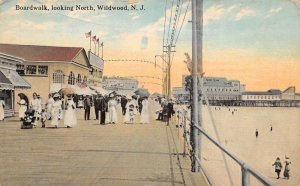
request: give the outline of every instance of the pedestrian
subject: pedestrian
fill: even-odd
[[[65,110],[64,105],[65,107],[64,95],[61,95],[60,97],[60,101],[61,105],[59,110],[59,114],[58,119],[61,120],[64,118],[64,108]]]
[[[60,99],[60,95],[57,93],[56,94],[55,93],[53,97],[54,101],[52,107],[52,111],[51,115],[52,115],[51,125],[52,125],[56,128],[58,128],[59,114],[60,116],[61,108],[61,104],[62,104]]]
[[[48,117],[47,116],[47,111],[46,110],[48,109],[42,109],[41,116],[42,129],[43,128],[45,128],[45,125]]]
[[[106,117],[107,105],[106,100],[100,93],[99,97],[100,95],[98,106],[100,113],[100,124],[105,125],[105,121]]]
[[[167,127],[169,125],[169,121],[170,119],[175,113],[172,101],[170,100],[172,99],[170,99],[167,104]]]
[[[25,117],[25,113],[28,107],[28,99],[26,95],[22,93],[19,93],[18,95],[20,99],[21,100],[17,103],[20,105],[19,112],[19,117],[21,121],[23,121]]]
[[[255,133],[256,139],[258,136],[258,131],[257,128]]]
[[[95,114],[96,118],[94,119],[97,120],[99,119],[99,103],[100,97],[101,96],[97,95],[94,100],[94,104]]]
[[[273,162],[275,163],[271,165],[274,166],[275,166],[275,171],[277,174],[277,179],[281,178],[280,177],[280,173],[282,168],[282,165],[279,157],[277,157],[275,162]]]
[[[4,98],[1,97],[0,100],[0,121],[3,121],[4,119],[4,111],[5,105]]]
[[[271,124],[270,126],[270,130],[272,133],[273,128]]]
[[[84,108],[85,112],[84,117],[85,120],[90,120],[90,112],[91,102],[89,96],[87,95],[84,100]]]
[[[116,97],[112,95],[110,95],[114,97],[110,97],[110,99],[108,103],[108,105],[109,119],[108,123],[112,124],[116,124],[117,122],[117,112],[116,108],[117,104]]]
[[[121,101],[122,113],[124,117],[126,113],[126,106],[128,99],[127,101],[126,96],[123,95],[121,98]]]
[[[232,111],[232,115],[234,115],[234,111]]]
[[[126,109],[126,113],[124,117],[124,123],[133,123],[135,115],[136,115],[137,111],[138,110],[136,110],[138,106],[137,107],[137,103],[132,97],[128,96],[127,95],[128,102],[127,100]]]
[[[148,98],[147,97],[145,98],[141,101],[142,103],[141,119],[141,123],[144,124],[150,123],[149,108],[148,102]]]
[[[140,115],[141,115],[143,107],[142,101],[144,100],[144,99],[140,97],[139,99],[138,97],[138,106],[139,110],[138,108]]]
[[[33,94],[33,98],[30,103],[30,105],[32,109],[33,111],[34,109],[34,114],[35,120],[33,124],[34,127],[38,127],[37,126],[40,116],[40,112],[38,111],[41,111],[41,103],[39,99],[37,97],[37,93],[34,92]]]
[[[290,172],[289,174],[290,170],[290,166],[291,162],[289,158],[290,157],[284,157],[286,158],[285,162],[284,177],[288,179],[290,178]]]
[[[84,108],[84,101],[82,95],[80,95],[78,100],[77,107],[81,109],[82,108]]]
[[[66,128],[71,128],[76,125],[77,125],[76,110],[76,106],[72,98],[72,95],[67,95],[68,99],[66,103],[66,107],[65,105],[66,110],[64,120],[64,125],[68,127]]]
[[[47,110],[46,108],[47,112],[47,119],[51,120],[51,118],[52,106],[54,101],[51,94],[48,95],[48,100],[46,106]]]

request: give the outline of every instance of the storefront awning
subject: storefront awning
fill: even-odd
[[[0,90],[14,90],[14,87],[7,77],[0,71]]]
[[[1,71],[12,84],[15,87],[13,88],[20,89],[27,89],[31,88],[31,85],[24,79],[15,71],[14,70],[4,71],[1,70]]]

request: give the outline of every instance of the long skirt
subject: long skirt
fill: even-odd
[[[4,120],[4,109],[1,105],[0,107],[0,121],[3,120]]]
[[[64,125],[67,126],[72,127],[76,125],[77,125],[76,110],[69,108],[69,109],[65,111],[64,118]]]
[[[25,117],[25,113],[27,109],[27,106],[25,105],[21,105],[19,111],[19,118],[24,118]]]
[[[59,113],[59,109],[53,109],[52,112],[52,116],[51,125],[56,126],[58,126],[58,119]]]

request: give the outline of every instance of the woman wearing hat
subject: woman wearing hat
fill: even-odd
[[[117,123],[117,109],[116,111],[117,102],[115,98],[116,97],[111,96],[109,101],[108,102],[108,107],[109,117],[109,121],[107,121],[111,124],[113,124]]]
[[[53,99],[54,101],[52,105],[52,111],[51,115],[52,115],[51,125],[52,125],[56,128],[58,127],[59,113],[61,110],[61,103],[60,96],[57,92],[55,95],[54,93]]]
[[[4,111],[5,103],[3,98],[0,98],[0,121],[4,120]]]
[[[275,172],[276,172],[278,177],[276,178],[279,179],[280,178],[280,174],[282,167],[282,165],[279,157],[277,157],[275,162],[273,162],[275,163],[271,165],[274,166],[275,166]]]
[[[40,116],[40,112],[39,112],[41,109],[41,103],[37,96],[37,93],[33,93],[33,98],[30,103],[30,105],[32,109],[33,111],[34,109],[34,117],[36,118],[33,125],[35,127],[37,127],[38,121]]]
[[[68,99],[66,103],[66,108],[65,106],[66,110],[64,120],[64,125],[68,127],[66,128],[71,128],[76,125],[77,125],[76,111],[76,107],[71,95],[67,95]]]
[[[290,178],[290,172],[289,174],[290,170],[290,166],[291,162],[289,158],[290,157],[286,157],[285,163],[284,176],[285,177],[288,179]]]

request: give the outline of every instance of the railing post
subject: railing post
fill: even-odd
[[[183,111],[183,118],[184,118],[183,122],[184,128],[183,135],[184,139],[183,146],[183,157],[185,157],[186,153],[186,143],[187,141],[186,136],[187,138],[186,133],[186,123],[187,117],[186,116],[187,112],[184,110]]]
[[[242,167],[242,186],[250,186],[250,177],[247,166],[245,165],[247,164],[243,164]]]

